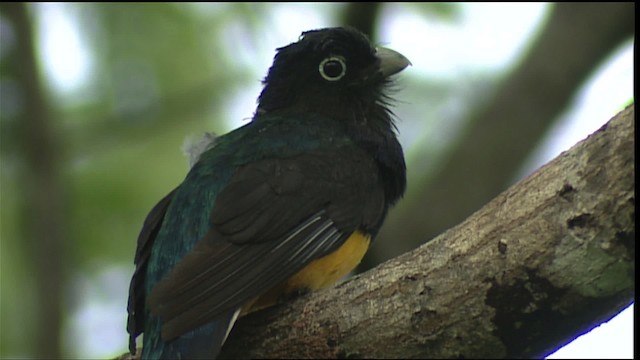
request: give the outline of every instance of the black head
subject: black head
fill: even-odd
[[[265,86],[259,98],[257,115],[278,112],[315,112],[335,119],[363,123],[371,120],[371,112],[384,113],[389,120],[388,112],[384,106],[385,102],[384,88],[388,83],[388,77],[404,69],[410,63],[405,57],[395,51],[380,47],[373,46],[367,37],[355,29],[337,27],[303,32],[298,41],[278,49],[272,66],[263,82]]]

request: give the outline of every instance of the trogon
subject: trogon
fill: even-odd
[[[135,354],[137,336],[144,332],[142,359],[191,359],[216,357],[238,316],[269,306],[292,295],[329,286],[348,273],[359,263],[381,226],[390,207],[402,197],[406,186],[406,169],[402,148],[398,141],[389,96],[391,77],[411,63],[398,52],[372,44],[367,37],[355,29],[338,27],[303,32],[298,41],[278,49],[263,85],[252,121],[208,144],[181,184],[161,200],[149,213],[138,238],[134,273],[130,284],[127,329],[130,336],[130,351]]]

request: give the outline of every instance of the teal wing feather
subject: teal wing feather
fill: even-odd
[[[329,253],[341,245],[354,230],[365,226],[376,231],[387,208],[374,160],[351,142],[337,122],[307,117],[303,119],[279,118],[258,120],[217,139],[216,146],[202,154],[184,181],[171,195],[161,221],[141,244],[148,254],[135,270],[146,273],[144,284],[136,284],[139,295],[132,308],[145,314],[145,336],[143,358],[172,357],[176,355],[194,357],[215,356],[226,336],[229,320],[243,303],[289,277],[314,259]],[[206,349],[194,347],[196,343],[208,344]]]

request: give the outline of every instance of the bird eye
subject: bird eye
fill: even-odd
[[[332,56],[322,60],[319,66],[319,72],[323,78],[329,81],[336,81],[341,79],[346,73],[346,65],[343,57],[336,56]]]

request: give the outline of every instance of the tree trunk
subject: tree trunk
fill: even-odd
[[[23,200],[21,214],[23,240],[20,244],[26,251],[27,268],[31,271],[30,276],[33,282],[25,283],[25,287],[33,286],[35,302],[37,306],[34,318],[38,321],[31,341],[35,358],[61,358],[61,332],[63,320],[63,294],[66,276],[67,251],[65,241],[68,237],[67,222],[65,207],[64,185],[60,169],[64,157],[62,148],[57,138],[53,111],[48,98],[37,61],[32,22],[30,16],[30,5],[23,3],[4,3],[1,8],[11,25],[16,39],[14,48],[7,60],[8,66],[12,67],[24,103],[17,121],[19,123],[20,151],[25,166],[20,169]]]

